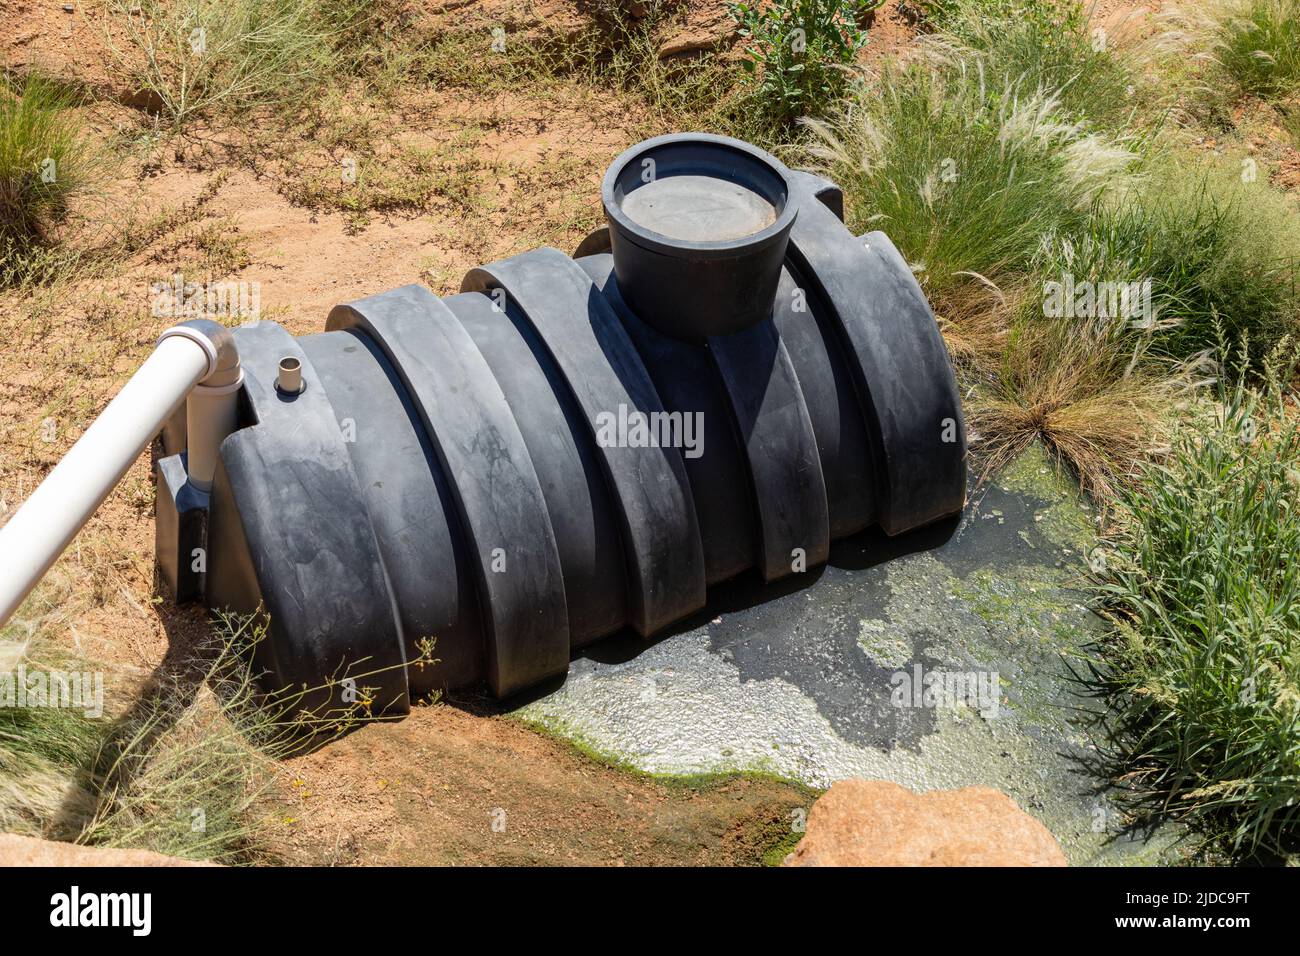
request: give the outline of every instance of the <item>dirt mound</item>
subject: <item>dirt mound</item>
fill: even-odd
[[[311,864],[419,865],[457,864],[506,865],[755,865],[775,846],[788,842],[812,797],[809,791],[773,780],[755,778],[705,779],[689,783],[664,782],[600,765],[514,721],[475,716],[453,706],[420,707],[401,723],[371,725],[317,753],[288,763],[286,789],[291,794],[280,852],[289,862]]]

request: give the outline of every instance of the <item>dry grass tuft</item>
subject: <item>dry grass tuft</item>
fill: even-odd
[[[1033,440],[1040,439],[1062,465],[1072,467],[1084,489],[1102,504],[1112,499],[1122,485],[1136,480],[1135,464],[1160,453],[1167,444],[1171,408],[1190,395],[1196,383],[1198,363],[1157,362],[1146,355],[1151,340],[1110,323],[1068,324],[1050,318],[1020,319],[997,334],[983,328],[976,336],[986,352],[975,373],[981,384],[972,395],[968,408],[969,427],[978,437],[975,452],[983,460],[985,474],[991,474],[1016,458]],[[999,351],[995,362],[989,362],[988,353]]]

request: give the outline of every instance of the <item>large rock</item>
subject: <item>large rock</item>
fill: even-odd
[[[188,861],[144,850],[114,849],[98,848],[9,834],[0,834],[0,866],[9,867],[143,867],[209,866],[214,864]]]
[[[892,782],[849,779],[836,783],[814,803],[808,818],[806,834],[784,865],[801,866],[1065,866],[1067,861],[1049,830],[1022,810],[1003,792],[982,786],[917,794]]]

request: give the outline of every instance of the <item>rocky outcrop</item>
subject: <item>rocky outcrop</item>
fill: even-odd
[[[663,35],[658,48],[658,56],[666,58],[721,50],[729,46],[738,36],[738,27],[728,13],[724,3],[708,2],[683,5],[678,17],[663,28]]]
[[[1011,798],[996,789],[978,786],[949,791],[933,791],[917,794],[892,782],[849,779],[837,783],[814,803],[809,815],[806,834],[784,863],[790,866],[1065,866],[1067,861],[1053,836],[1042,824],[1021,810]]]

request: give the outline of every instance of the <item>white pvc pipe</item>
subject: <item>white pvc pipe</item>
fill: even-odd
[[[29,498],[0,530],[0,625],[7,621],[187,395],[212,369],[216,353],[191,337],[172,335],[161,340],[156,349]]]
[[[210,493],[222,441],[235,430],[237,421],[238,395],[243,383],[243,373],[237,364],[233,369],[220,371],[209,376],[203,383],[196,385],[187,400],[187,470],[189,482],[197,489],[205,493]]]

